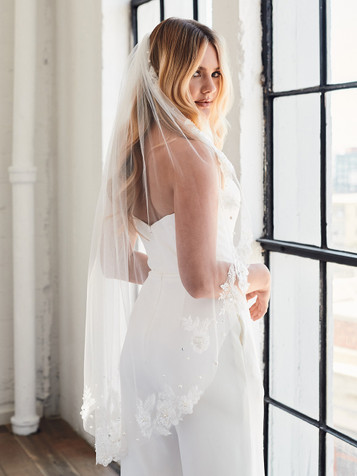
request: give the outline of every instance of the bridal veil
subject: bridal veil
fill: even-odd
[[[198,117],[186,113],[186,104],[191,101],[193,110],[195,105],[188,95],[182,98],[179,86],[181,79],[172,82],[174,90],[168,95],[163,86],[164,77],[171,65],[165,63],[165,57],[159,58],[147,34],[129,56],[120,90],[116,118],[105,163],[94,223],[88,276],[87,307],[85,338],[84,387],[83,404],[81,413],[86,431],[95,437],[97,462],[106,465],[113,461],[119,461],[126,451],[126,417],[123,413],[121,404],[120,359],[130,315],[140,290],[142,263],[143,256],[140,251],[140,240],[146,239],[136,232],[133,204],[139,200],[146,212],[146,217],[140,219],[150,226],[160,218],[155,215],[147,171],[147,162],[150,158],[151,173],[155,173],[155,153],[164,153],[176,171],[180,173],[180,158],[177,153],[177,139],[193,152],[194,160],[213,160],[218,164],[217,176],[223,186],[225,174],[230,174],[238,184],[233,168],[222,152],[226,124],[224,117],[230,102],[231,95],[228,71],[225,77],[225,96],[221,102],[221,118],[214,124],[200,123]],[[187,293],[182,302],[182,327],[177,336],[177,345],[168,355],[166,384],[157,394],[143,395],[134,389],[130,397],[136,404],[137,412],[135,417],[138,435],[145,439],[156,433],[169,435],[172,425],[179,425],[184,416],[195,411],[195,406],[214,377],[218,365],[220,348],[245,300],[234,283],[238,275],[242,290],[246,290],[247,268],[251,240],[245,210],[242,200],[234,232],[234,240],[223,258],[231,265],[219,299],[204,299],[204,317],[201,302],[200,313],[185,312],[186,300],[192,302],[192,297]],[[227,70],[222,42],[218,39],[220,49],[219,57],[224,75]],[[173,45],[179,56],[185,54],[185,45]],[[191,207],[205,207],[198,195]],[[183,77],[187,76],[185,57],[181,56]],[[187,64],[197,63],[198,57],[189,60]],[[132,372],[134,382],[137,370],[133,366]],[[190,391],[182,391],[182,382]],[[189,349],[189,360],[183,349]],[[207,37],[201,43],[207,45]],[[192,31],[196,31],[192,22]]]

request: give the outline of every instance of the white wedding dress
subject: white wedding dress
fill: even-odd
[[[136,225],[147,253],[150,272],[140,291],[130,318],[120,362],[120,371],[122,394],[122,434],[125,439],[126,454],[121,460],[121,475],[126,476],[259,476],[264,475],[263,460],[263,395],[262,378],[252,333],[252,324],[246,299],[240,294],[239,312],[222,312],[221,306],[230,304],[211,299],[194,299],[187,292],[180,281],[175,240],[175,215],[171,213],[150,226],[136,218]],[[240,192],[232,177],[233,167],[224,154],[219,155],[225,179],[224,188],[220,190],[217,245],[217,259],[229,261],[226,250],[231,248],[235,224],[240,206]],[[216,307],[215,326],[206,316],[212,316],[212,306]],[[133,388],[140,397],[137,402],[130,400]]]

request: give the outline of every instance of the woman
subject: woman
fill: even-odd
[[[97,210],[89,272],[86,335],[84,403],[82,409],[85,430],[95,436],[97,462],[106,465],[112,460],[120,461],[123,476],[164,476],[263,475],[262,412],[263,398],[261,377],[250,326],[266,312],[270,289],[268,268],[260,264],[247,265],[250,249],[250,237],[239,187],[233,167],[221,150],[227,129],[225,115],[231,103],[231,84],[222,41],[211,29],[193,20],[169,18],[158,25],[134,50],[130,57],[119,101],[118,111]],[[249,308],[246,301],[254,297],[256,302]],[[137,297],[137,285],[143,285]],[[139,251],[140,241],[146,252]]]

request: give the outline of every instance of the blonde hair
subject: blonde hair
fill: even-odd
[[[232,104],[233,97],[231,77],[223,40],[210,28],[196,21],[171,17],[158,24],[150,35],[150,44],[149,59],[158,77],[159,86],[162,91],[184,116],[194,122],[197,127],[201,129],[200,113],[189,91],[189,82],[200,63],[209,43],[215,48],[217,55],[221,72],[219,84],[219,89],[210,114],[209,120],[214,142],[217,148],[221,149],[228,129],[226,115]],[[135,228],[133,221],[133,212],[135,204],[144,188],[142,183],[143,163],[140,147],[137,114],[137,99],[135,99],[131,112],[130,120],[130,138],[125,147],[125,158],[120,167],[121,173],[125,173],[126,178],[124,188],[119,192],[125,195],[125,200],[120,203],[126,203],[129,224]],[[170,118],[156,105],[160,122],[170,130]],[[147,117],[145,121],[145,131],[150,127],[151,117]],[[146,101],[146,98],[139,95],[139,101]],[[149,105],[144,109],[150,111]]]
[[[221,149],[227,132],[227,124],[226,115],[232,104],[233,95],[231,77],[229,69],[223,40],[210,28],[194,20],[181,19],[172,17],[165,20],[156,26],[150,36],[150,60],[159,78],[159,86],[165,94],[178,108],[182,113],[200,127],[200,113],[189,92],[189,83],[192,76],[200,64],[207,45],[210,43],[216,50],[221,73],[219,90],[210,115],[210,124],[216,146]]]

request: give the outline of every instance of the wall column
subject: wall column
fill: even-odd
[[[14,321],[14,354],[15,376],[15,415],[11,418],[13,433],[25,435],[35,432],[38,428],[39,418],[36,414],[35,319],[35,263],[34,240],[34,184],[36,180],[36,169],[34,165],[35,81],[36,73],[36,0],[15,0],[15,42],[14,75],[13,138],[13,158],[12,165],[9,169],[9,176],[12,187],[13,231]]]

